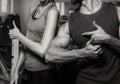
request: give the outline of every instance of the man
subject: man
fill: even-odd
[[[78,61],[76,65],[77,65],[78,69],[78,75],[76,80],[76,84],[120,84],[120,58],[120,38],[119,40],[120,34],[120,29],[119,25],[120,17],[120,8],[115,6],[111,4],[105,3],[100,0],[75,0],[77,1],[72,0],[72,3],[76,4],[78,2],[79,6],[78,10],[73,13],[69,18],[68,22],[65,23],[60,29],[57,36],[56,37],[52,42],[45,57],[46,61],[50,62],[59,63],[63,63],[70,62],[76,60]],[[76,44],[78,48],[77,49],[67,50],[66,48],[72,40]]]

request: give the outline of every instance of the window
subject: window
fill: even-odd
[[[11,3],[12,0],[0,0],[0,13],[10,13]]]

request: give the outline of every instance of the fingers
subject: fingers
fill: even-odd
[[[18,84],[18,76],[16,76],[12,78],[10,82],[10,84]]]
[[[15,80],[15,84],[18,84],[18,75],[17,75]]]
[[[18,84],[18,79],[16,79],[15,82],[15,84]]]
[[[87,45],[87,49],[90,50],[96,51],[103,48],[100,47],[102,46],[100,45],[96,45],[95,43],[95,46],[92,42],[94,41],[89,40],[86,45]]]
[[[100,25],[99,27],[98,23],[97,25],[95,21],[93,21],[93,25],[98,29],[102,29]]]
[[[90,32],[88,32],[82,33],[82,36],[87,37],[89,37],[93,35],[94,33],[94,31]]]
[[[102,45],[94,45],[93,48],[94,46],[94,50],[96,54],[101,54],[103,50],[101,46]]]
[[[95,50],[98,50],[102,47],[100,45],[94,45]]]
[[[89,32],[82,33],[82,36],[86,37],[90,36],[89,37],[99,32],[96,31],[101,30],[103,30],[102,27],[95,23],[97,22],[93,21],[93,25],[94,25],[96,29],[97,27],[97,30]]]
[[[17,27],[15,23],[15,21],[13,21],[13,24],[14,28],[18,28]]]
[[[11,79],[10,84],[14,84],[13,79],[12,81]]]
[[[101,47],[100,49],[98,49],[95,53],[98,55],[102,54],[103,51]]]
[[[102,50],[98,53],[99,55],[103,53],[103,50]]]
[[[86,37],[94,35],[96,32],[96,30],[94,31],[82,33],[82,36]],[[102,28],[97,24],[95,23],[97,22],[93,21],[93,25],[96,26],[94,27],[100,30],[101,29],[102,31]]]
[[[93,43],[93,38],[91,38],[86,44],[88,45]]]
[[[96,51],[97,53],[98,55],[102,50],[102,48],[100,48]]]
[[[100,45],[95,45],[94,47],[95,49],[94,50],[96,55],[98,55],[102,54],[103,50]]]
[[[92,32],[88,32],[82,33],[82,36],[91,36],[96,32],[94,31],[90,31]],[[93,26],[94,24],[95,28],[100,29],[102,28],[98,25],[97,25],[95,21],[93,21]]]

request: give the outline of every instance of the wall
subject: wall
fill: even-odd
[[[20,0],[14,0],[14,7],[13,5],[14,9],[13,12],[16,13],[20,14],[19,13],[19,8],[20,10],[19,4],[20,6],[19,2],[20,4]]]
[[[36,4],[37,2],[36,1],[38,0],[14,0],[14,13],[18,13],[20,15],[21,23],[21,31],[24,35],[26,32],[27,22],[28,18],[28,14],[30,9],[32,5],[32,4]]]

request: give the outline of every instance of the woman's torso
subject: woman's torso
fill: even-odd
[[[54,3],[50,3],[44,8],[44,12],[43,10],[41,14],[40,12],[41,15],[37,18],[33,18],[33,17],[35,13],[34,14],[35,10],[35,9],[33,10],[29,18],[28,26],[26,27],[28,27],[27,32],[27,37],[32,40],[39,43],[41,42],[43,35],[46,25],[46,21],[48,12],[52,7],[55,7]],[[48,64],[46,64],[42,58],[39,57],[41,56],[39,56],[33,52],[28,49],[27,50],[26,54],[25,67],[26,69],[31,71],[35,71],[49,69],[54,67],[54,65]]]

